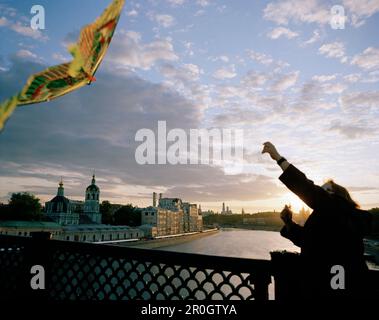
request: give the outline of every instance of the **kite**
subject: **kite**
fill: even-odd
[[[86,26],[81,30],[77,43],[69,47],[69,51],[73,57],[73,61],[50,67],[29,77],[26,84],[19,94],[14,96],[0,104],[0,131],[2,130],[6,121],[11,115],[17,106],[25,105],[49,101],[71,92],[91,83],[96,80],[94,76],[108,49],[122,11],[125,0],[114,0],[106,10],[93,23]]]

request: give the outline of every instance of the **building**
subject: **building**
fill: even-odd
[[[116,226],[100,224],[82,224],[69,226],[64,227],[63,232],[57,237],[53,237],[62,240],[72,241],[91,242],[95,242],[112,241],[123,240],[138,239],[144,237],[144,232],[140,229],[127,226]]]
[[[198,227],[199,222],[198,221],[198,217],[202,217],[198,209],[196,204],[184,203],[183,202],[184,218],[185,216],[184,223],[184,232],[194,232],[203,229]]]
[[[99,201],[100,194],[100,190],[98,186],[96,184],[95,175],[93,175],[91,183],[86,189],[85,196],[85,200],[83,213],[94,223],[101,223],[101,217]]]
[[[209,215],[212,215],[217,214],[212,210],[208,210],[206,211],[202,211],[201,213],[202,217],[205,217]]]
[[[225,209],[225,203],[223,201],[222,205],[222,209],[221,214],[232,214],[232,212],[229,208],[229,205],[228,207],[227,205]]]
[[[37,232],[41,231],[50,232],[54,239],[59,238],[63,234],[64,230],[62,226],[57,223],[53,222],[39,221],[0,221],[0,234],[4,235],[25,236],[30,236],[32,232]]]
[[[52,221],[33,222],[35,221],[6,221],[0,223],[0,234],[27,236],[32,232],[42,231],[51,233],[53,239],[72,241],[97,242],[137,239],[145,236],[144,229],[134,228],[127,226],[116,226],[101,224],[102,217],[100,211],[100,189],[96,184],[95,175],[93,175],[91,183],[86,189],[84,201],[71,200],[64,196],[63,180],[60,181],[56,196],[45,204],[46,217]],[[121,205],[115,205],[112,209],[117,210]]]
[[[64,196],[63,180],[60,181],[57,194],[53,199],[45,203],[46,215],[52,220],[61,225],[76,225],[86,223],[95,223],[100,224],[101,222],[100,203],[99,205],[100,189],[96,184],[95,175],[93,175],[91,184],[86,188],[85,195],[85,201],[71,200]]]
[[[157,204],[156,193],[153,193],[153,205],[141,210],[141,223],[144,227],[145,233],[153,234],[155,232],[159,236],[178,234],[188,232],[202,231],[202,217],[198,210],[197,205],[184,202],[178,198],[163,198],[161,193],[159,196],[158,206]],[[149,228],[150,225],[150,229],[154,228],[154,232],[147,231]]]
[[[75,225],[79,224],[79,213],[75,211],[75,206],[69,199],[64,196],[64,189],[62,180],[61,180],[58,187],[57,194],[54,198],[49,201],[45,203],[46,213],[49,218],[54,221],[60,225]]]

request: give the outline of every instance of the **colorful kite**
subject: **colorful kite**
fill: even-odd
[[[70,53],[74,56],[71,62],[50,67],[39,73],[33,75],[28,79],[27,83],[20,93],[0,104],[0,131],[4,126],[4,124],[17,106],[49,101],[66,94],[94,81],[94,75],[106,53],[118,22],[125,0],[113,0],[112,3],[95,22],[86,26],[82,29],[77,43],[69,48]]]

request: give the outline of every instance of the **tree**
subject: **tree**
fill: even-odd
[[[112,206],[110,202],[106,200],[104,200],[100,205],[100,212],[102,215],[102,223],[107,224],[113,224],[114,222],[114,218],[112,210]]]
[[[13,193],[9,202],[7,210],[5,210],[6,213],[2,216],[7,220],[40,220],[42,217],[42,207],[40,203],[40,199],[29,193],[26,192],[22,193]]]
[[[8,220],[9,218],[9,206],[6,204],[0,203],[0,220]]]
[[[140,226],[141,224],[141,213],[139,209],[130,204],[123,206],[115,212],[114,219],[114,224],[117,225]]]

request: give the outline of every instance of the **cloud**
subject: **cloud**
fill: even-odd
[[[0,17],[0,27],[8,25],[9,22],[8,21],[5,17]]]
[[[168,28],[174,25],[175,23],[175,19],[171,15],[163,14],[158,14],[154,16],[155,21],[161,26],[165,27],[163,28]]]
[[[135,17],[138,16],[138,11],[134,9],[131,10],[127,12],[127,16],[131,17]]]
[[[283,0],[281,1],[271,2],[265,7],[263,17],[280,25],[287,25],[290,23],[316,23],[320,25],[325,25],[330,23],[331,18],[331,14],[330,10],[333,4],[326,3],[318,0],[309,0],[305,1],[301,0]],[[379,12],[379,2],[376,0],[364,0],[360,1],[352,0],[343,0],[342,5],[345,10],[345,14],[350,22],[354,27],[358,27],[364,24],[366,19]]]
[[[225,55],[219,55],[221,56],[214,57],[210,57],[209,59],[214,62],[219,61],[223,61],[221,62],[228,63],[230,61],[229,57]]]
[[[249,88],[259,88],[265,84],[271,77],[269,74],[256,72],[257,71],[249,71],[243,78],[241,82],[242,82],[243,85]]]
[[[203,16],[204,15],[206,11],[202,9],[201,9],[197,11],[196,11],[194,15],[196,17]]]
[[[0,10],[5,16],[0,17],[0,27],[4,27],[9,29],[23,36],[31,38],[36,40],[45,41],[49,39],[47,35],[43,34],[40,30],[33,30],[30,25],[26,25],[22,22],[28,21],[29,23],[30,18],[18,13],[17,10],[11,7],[0,5]],[[17,21],[15,20],[16,16],[18,19]]]
[[[267,114],[259,111],[254,108],[242,108],[237,106],[231,110],[229,110],[220,114],[216,115],[214,119],[214,123],[218,126],[228,126],[232,123],[235,125],[242,125],[247,124],[258,123],[263,120],[267,119]]]
[[[291,22],[297,23],[301,22],[312,23],[317,23],[323,25],[329,23],[330,17],[330,13],[329,8],[320,4],[317,0],[310,0],[306,1],[300,0],[286,0],[282,1],[271,2],[267,5],[264,10],[264,19],[272,21],[280,25],[287,25]]]
[[[327,82],[333,80],[335,80],[337,76],[338,75],[334,74],[332,75],[316,75],[312,77],[312,81],[313,80],[320,82]]]
[[[356,124],[342,124],[341,121],[336,121],[330,126],[329,130],[332,131],[336,131],[338,132],[342,135],[350,139],[355,139],[360,138],[366,136],[370,136],[375,134],[377,130],[374,130],[366,125],[366,124],[362,125]]]
[[[363,79],[362,82],[370,83],[374,83],[379,81],[379,70],[375,70],[377,71],[373,71],[368,73],[368,77]]]
[[[319,48],[318,52],[323,55],[329,58],[340,58],[340,61],[343,63],[347,62],[347,58],[345,55],[345,47],[343,43],[339,42],[335,42],[331,43],[324,44]]]
[[[150,192],[159,191],[191,201],[246,199],[252,200],[272,197],[277,193],[282,192],[270,178],[260,175],[250,174],[248,178],[256,185],[255,191],[249,190],[246,175],[226,176],[221,168],[204,165],[158,166],[142,166],[137,164],[134,158],[135,148],[140,144],[134,141],[135,132],[142,128],[149,128],[156,132],[157,120],[166,120],[168,128],[181,128],[185,130],[199,127],[202,114],[202,107],[194,101],[188,100],[173,90],[161,85],[152,83],[130,74],[126,76],[122,73],[107,73],[103,67],[98,74],[96,83],[56,100],[36,106],[29,106],[17,109],[0,136],[0,196],[7,197],[9,191],[33,191],[46,200],[54,196],[60,175],[64,175],[66,193],[71,197],[82,199],[85,186],[88,185],[91,172],[95,168],[101,191],[101,198],[125,203],[131,201],[135,204],[146,205],[145,199],[150,202]],[[28,75],[46,66],[15,57],[9,71],[0,73],[1,100],[7,94],[16,91],[17,84],[24,82]],[[201,73],[197,66],[188,64],[180,67],[191,75]]]
[[[275,68],[277,68],[273,70],[279,71],[283,68],[287,67],[290,65],[288,63],[281,60],[274,60],[271,55],[270,55],[252,50],[247,50],[247,55],[253,60],[257,62],[266,66],[270,66]]]
[[[379,1],[375,0],[362,0],[358,1],[352,0],[343,0],[343,4],[347,9],[351,16],[351,22],[354,27],[358,27],[364,24],[366,18],[370,17],[376,13],[379,12]]]
[[[372,109],[379,108],[379,91],[364,91],[362,92],[353,92],[347,93],[341,96],[340,99],[341,106],[346,109],[356,110]]]
[[[24,49],[19,49],[21,50],[17,51],[16,56],[20,58],[25,59],[38,60],[38,59],[37,55],[28,50]]]
[[[345,85],[341,83],[323,83],[321,87],[323,91],[323,93],[328,94],[340,94],[346,89],[346,85]]]
[[[234,65],[230,67],[224,67],[219,69],[214,72],[213,77],[220,80],[229,79],[231,79],[237,76],[237,74],[235,71]]]
[[[312,37],[308,39],[309,40],[303,42],[302,45],[305,46],[312,44],[320,40],[321,38],[320,31],[318,30],[314,30],[313,33]]]
[[[142,43],[140,34],[133,31],[123,32],[118,33],[113,40],[106,59],[114,64],[119,64],[126,67],[133,68],[139,68],[147,71],[159,61],[174,61],[178,60],[178,57],[174,51],[171,41],[167,39],[158,39],[148,43]]]
[[[100,176],[115,177],[121,178],[123,184],[152,186],[176,185],[174,177],[181,176],[181,181],[190,181],[191,176],[200,177],[208,168],[195,172],[195,168],[183,166],[164,166],[159,168],[155,166],[141,166],[136,164],[134,157],[135,148],[139,143],[134,142],[134,135],[140,128],[152,128],[156,132],[157,120],[166,120],[169,128],[197,128],[202,111],[198,105],[187,100],[175,92],[161,85],[154,84],[135,77],[99,72],[97,78],[96,85],[88,87],[49,103],[19,108],[10,119],[0,137],[0,163],[10,162],[19,163],[24,167],[28,164],[42,167],[48,164],[60,165],[68,171],[87,173],[93,167]],[[15,84],[24,82],[27,75],[44,66],[17,60],[8,72],[0,72],[0,84],[3,94],[10,94],[16,91]],[[208,169],[221,177],[223,173],[217,169]],[[55,176],[55,182],[59,177]]]
[[[351,63],[352,65],[356,65],[361,68],[367,70],[375,69],[379,68],[379,49],[377,48],[369,47],[366,49],[361,53],[356,55],[352,58]]]
[[[326,95],[341,92],[345,87],[340,84],[321,83],[318,81],[308,81],[303,84],[300,91],[298,96],[292,106],[297,110],[305,112],[308,112],[312,110],[316,110],[321,113],[321,109],[328,109],[332,108],[336,106],[336,104],[332,102],[329,102]]]
[[[190,186],[181,185],[170,188],[165,194],[165,196],[174,197],[180,196],[186,199],[193,199],[196,201],[219,201],[223,200],[228,201],[236,200],[241,201],[262,200],[281,195],[283,193],[283,189],[276,184],[273,180],[265,176],[256,176],[254,179],[244,182],[238,180],[232,181],[225,179],[224,184],[220,180],[216,183],[212,183],[204,185]],[[256,187],[251,188],[252,184]]]
[[[180,6],[184,4],[186,0],[166,0],[170,5],[175,6]]]
[[[354,74],[348,74],[344,76],[344,80],[350,83],[354,83],[358,82],[361,78],[361,74],[357,73],[352,73]]]
[[[71,58],[64,55],[60,53],[53,53],[52,56],[52,58],[60,62],[66,62],[70,61]]]
[[[269,65],[274,62],[273,58],[269,55],[262,53],[256,52],[252,50],[249,50],[248,52],[248,56],[253,60],[265,65]]]
[[[160,67],[160,72],[166,77],[183,82],[189,82],[196,81],[198,80],[201,73],[203,73],[203,72],[197,65],[193,64],[184,64],[180,67],[174,67],[173,65],[169,64],[165,64]]]
[[[198,66],[194,64],[183,64],[179,66],[175,66],[167,63],[160,66],[159,71],[167,80],[163,83],[191,101],[194,101],[201,109],[206,109],[208,103],[209,97],[209,89],[208,85],[200,84],[200,77],[202,73],[203,75],[203,70]]]
[[[211,3],[211,1],[209,0],[197,0],[197,4],[201,6],[202,7],[206,7],[210,5]]]
[[[283,36],[284,37],[288,38],[286,39],[291,39],[299,36],[300,35],[296,32],[294,32],[287,28],[281,27],[279,27],[274,29],[267,34],[271,39],[277,39]]]
[[[285,75],[280,76],[279,79],[275,80],[276,81],[272,84],[271,89],[274,91],[283,91],[291,87],[296,84],[299,75],[299,71],[295,71]]]
[[[24,36],[32,38],[38,40],[48,40],[48,38],[45,34],[44,36],[41,31],[32,29],[30,26],[24,26],[20,23],[15,23],[17,24],[12,24],[10,27],[10,29]]]

